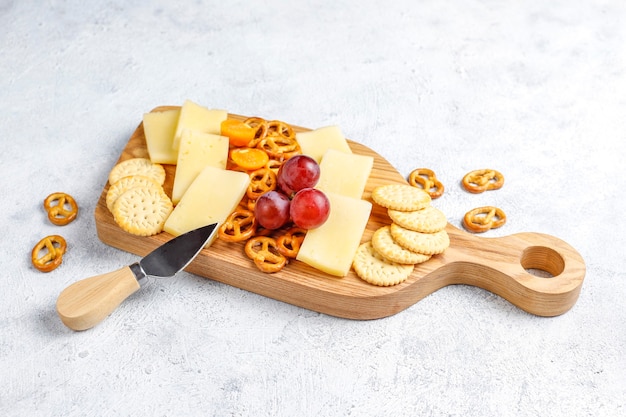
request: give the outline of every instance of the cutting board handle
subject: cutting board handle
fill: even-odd
[[[467,233],[454,233],[451,237],[454,241],[443,255],[443,265],[432,273],[443,281],[442,286],[450,284],[464,284],[477,286],[501,296],[527,312],[541,316],[556,316],[569,310],[577,300],[585,274],[585,263],[580,254],[571,246],[562,240],[547,234],[525,232],[502,237],[486,238]]]
[[[65,288],[58,297],[56,305],[57,312],[64,324],[71,329],[79,331],[91,328],[102,321],[128,297],[140,288],[139,283],[129,265],[121,269],[78,281]]]

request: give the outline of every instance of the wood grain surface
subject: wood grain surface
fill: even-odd
[[[188,272],[311,310],[339,317],[364,320],[382,318],[398,313],[444,286],[458,284],[478,286],[496,294],[529,313],[541,316],[554,316],[567,312],[576,303],[585,275],[585,263],[579,253],[563,240],[542,233],[521,233],[503,237],[487,238],[467,233],[448,223],[447,230],[450,237],[450,246],[444,253],[416,266],[411,276],[403,283],[390,287],[373,286],[361,280],[351,271],[346,277],[340,278],[323,273],[301,262],[293,261],[277,274],[266,274],[259,271],[244,253],[243,244],[231,243],[216,240],[211,247],[204,249],[186,269]],[[107,183],[94,210],[98,237],[105,244],[143,256],[173,237],[165,232],[151,237],[141,237],[129,234],[118,227],[106,206]],[[362,198],[371,201],[371,191],[377,186],[390,183],[407,183],[388,161],[369,148],[349,139],[350,146],[354,153],[374,156],[374,166]],[[135,157],[148,157],[143,128],[141,122],[122,152],[117,162]],[[369,240],[376,229],[391,222],[385,210],[373,202],[373,209],[362,242]],[[175,166],[165,165],[166,173],[165,191],[171,196]],[[547,272],[548,278],[532,274],[527,270],[539,270]],[[163,111],[174,106],[160,106],[151,111]],[[246,117],[230,114],[229,118],[242,119]],[[304,131],[309,129],[293,126],[295,131]]]

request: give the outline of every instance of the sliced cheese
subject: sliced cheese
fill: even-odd
[[[166,164],[176,164],[177,160],[177,151],[172,148],[173,141],[175,134],[180,113],[180,109],[176,109],[146,113],[143,117],[143,125],[147,148],[150,159],[153,163]]]
[[[208,166],[204,168],[191,184],[177,206],[173,210],[164,225],[164,231],[176,236],[200,227],[214,223],[221,224],[236,207],[245,193],[249,183],[249,176],[245,173]]]
[[[320,177],[316,187],[322,191],[335,193],[354,198],[360,199],[361,198],[373,166],[373,157],[367,155],[349,154],[333,149],[328,149],[324,155],[320,163]]]
[[[306,132],[299,132],[296,134],[296,138],[301,148],[303,154],[311,156],[313,158],[319,163],[328,149],[335,149],[347,153],[351,153],[352,151],[339,127],[333,125]]]
[[[178,155],[177,164],[172,193],[172,203],[177,204],[189,186],[200,172],[207,166],[211,166],[225,170],[228,157],[229,141],[227,137],[190,130],[185,130],[182,134]]]
[[[227,119],[227,110],[209,109],[195,103],[190,100],[186,100],[181,108],[178,123],[172,145],[173,149],[178,150],[183,131],[187,129],[194,130],[206,133],[220,134],[221,128],[221,122]]]
[[[330,192],[326,194],[330,201],[331,207],[329,217],[325,223],[316,229],[308,230],[297,256],[298,260],[329,274],[341,277],[345,276],[349,271],[369,219],[372,207],[369,201],[348,197]]]

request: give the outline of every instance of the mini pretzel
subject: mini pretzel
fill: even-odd
[[[220,227],[218,234],[220,239],[231,242],[238,242],[246,240],[254,235],[256,229],[257,223],[253,212],[248,210],[237,209],[231,213],[224,223]]]
[[[288,230],[283,234],[276,239],[278,251],[283,255],[288,258],[296,258],[302,243],[306,234],[306,229],[295,227]]]
[[[278,251],[276,240],[270,237],[262,236],[257,236],[247,240],[245,247],[245,252],[248,257],[252,259],[259,270],[266,273],[274,273],[280,271],[286,264],[287,258]]]
[[[244,195],[239,203],[238,207],[241,209],[248,210],[254,212],[256,201],[251,199],[246,195],[248,194],[244,194]]]
[[[282,164],[282,162],[278,160],[274,159],[270,159],[265,166],[265,168],[267,168],[271,170],[275,173],[277,174],[279,169]]]
[[[77,203],[75,201],[71,196],[65,193],[59,192],[50,194],[44,201],[43,205],[48,215],[49,220],[56,225],[65,225],[73,221],[77,217],[78,209]],[[69,209],[65,207],[69,205]]]
[[[468,230],[479,233],[485,232],[491,229],[500,227],[506,223],[506,215],[501,209],[491,206],[486,206],[473,209],[466,213],[463,220],[464,225]]]
[[[246,119],[242,122],[252,128],[256,128],[257,130],[254,137],[252,141],[248,143],[247,147],[256,147],[259,142],[266,136],[268,129],[268,125],[267,121],[262,118],[258,117],[251,117]]]
[[[42,272],[50,272],[59,266],[62,262],[62,258],[67,246],[64,237],[57,235],[52,235],[43,238],[38,242],[32,250],[31,255],[32,264],[33,264],[35,268]],[[46,248],[46,253],[40,257],[40,252]]]
[[[276,120],[272,121],[268,122],[268,133],[267,131],[268,136],[280,136],[288,138],[296,138],[295,132],[291,126],[286,123]]]
[[[463,177],[462,183],[465,189],[472,193],[481,193],[487,190],[495,190],[501,188],[504,183],[504,177],[500,172],[490,169],[481,169],[479,170],[475,170],[468,173]]]
[[[257,148],[264,150],[271,158],[280,159],[288,159],[294,155],[300,153],[300,147],[295,137],[279,136],[272,136],[268,135],[258,143]]]
[[[442,195],[444,191],[444,187],[442,183],[437,178],[434,172],[427,168],[419,168],[412,171],[409,176],[409,182],[413,187],[421,188],[429,194],[432,199],[438,198]]]
[[[249,199],[256,201],[260,196],[266,192],[276,189],[277,181],[276,173],[269,169],[265,168],[262,168],[250,173],[250,182],[246,192]]]

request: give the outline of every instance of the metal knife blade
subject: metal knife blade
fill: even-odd
[[[217,224],[212,224],[191,231],[172,239],[154,250],[138,262],[111,272],[78,281],[65,288],[58,297],[56,305],[57,312],[64,324],[74,330],[85,330],[94,326],[103,320],[129,296],[140,288],[140,284],[146,276],[171,277],[184,268],[196,257],[217,231]]]
[[[184,268],[191,262],[214,235],[217,229],[217,224],[215,223],[188,232],[169,241],[154,250],[139,261],[138,263],[145,275],[157,277],[171,277]],[[137,280],[141,282],[142,276],[136,276]]]

